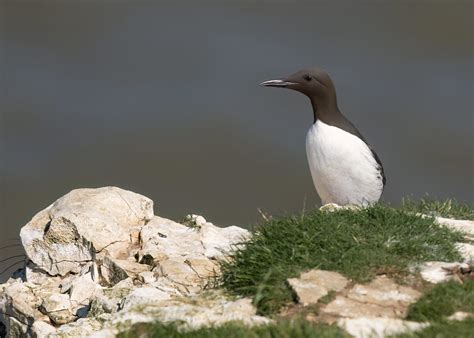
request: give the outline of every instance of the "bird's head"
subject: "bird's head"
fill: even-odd
[[[308,96],[313,104],[313,106],[326,109],[337,109],[337,101],[335,87],[329,75],[323,70],[316,68],[307,68],[299,71],[285,78],[266,81],[261,83],[262,86],[284,88],[292,89]]]

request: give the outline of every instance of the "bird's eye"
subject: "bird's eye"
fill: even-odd
[[[303,76],[304,79],[309,82],[310,80],[311,82],[312,78],[310,75],[307,74]]]

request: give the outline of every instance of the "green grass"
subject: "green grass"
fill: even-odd
[[[403,202],[403,208],[414,212],[418,212],[429,215],[434,216],[439,216],[458,219],[465,219],[474,220],[474,205],[466,203],[458,202],[452,199],[448,199],[444,201],[438,201],[434,200],[427,198],[429,199],[422,199],[419,201],[414,201],[406,198]]]
[[[325,338],[349,338],[350,336],[344,333],[344,331],[334,326],[323,325],[321,324],[315,325],[303,320],[295,320],[293,321],[286,321],[268,325],[256,326],[249,328],[237,323],[231,323],[218,327],[206,328],[190,331],[179,330],[175,325],[171,324],[166,325],[161,323],[147,324],[140,324],[134,325],[130,331],[118,335],[119,338],[138,337],[195,338],[312,338],[316,337]]]
[[[396,338],[461,338],[474,338],[474,318],[470,318],[463,321],[446,321],[446,320],[434,323],[429,327],[420,331],[407,334],[397,335]]]
[[[441,320],[445,317],[449,316],[458,311],[474,313],[474,280],[468,280],[463,283],[452,281],[436,285],[429,291],[422,296],[416,303],[411,305],[406,319],[417,321],[437,321]]]
[[[455,282],[449,282],[436,285],[415,303],[410,308],[407,319],[422,322],[430,321],[433,325],[421,331],[395,336],[399,338],[407,338],[411,337],[428,338],[434,337],[439,338],[448,338],[452,337],[463,338],[474,338],[474,318],[461,321],[447,321],[446,317],[457,311],[474,312],[474,280],[468,280],[463,284]],[[291,321],[281,321],[274,324],[258,326],[250,328],[238,323],[229,323],[220,327],[206,328],[190,331],[184,331],[177,328],[176,324],[148,323],[136,324],[128,331],[117,336],[122,338],[135,337],[158,337],[181,338],[285,338],[306,338],[319,337],[323,338],[350,337],[337,327],[320,324],[314,324],[298,318]]]
[[[416,303],[411,305],[406,319],[423,322],[431,322],[431,326],[423,330],[409,334],[400,335],[396,338],[405,338],[412,337],[429,338],[433,337],[440,338],[449,338],[453,337],[460,338],[474,338],[474,319],[472,317],[462,321],[449,321],[445,318],[458,311],[474,313],[474,280],[468,280],[462,284],[454,281],[443,283],[435,286],[421,297]]]
[[[252,297],[259,314],[268,315],[276,312],[285,304],[291,302],[292,295],[286,282],[287,278],[298,276],[301,272],[313,268],[337,271],[358,282],[366,282],[373,278],[376,273],[404,274],[411,264],[426,261],[452,261],[461,259],[452,243],[462,240],[462,236],[434,223],[433,219],[419,217],[412,213],[379,205],[358,211],[342,210],[331,213],[318,210],[306,215],[293,217],[272,219],[258,228],[251,240],[242,248],[236,250],[231,260],[221,262],[222,274],[220,281],[225,288],[232,294]]]

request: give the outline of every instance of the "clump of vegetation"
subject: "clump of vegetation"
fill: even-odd
[[[415,303],[410,306],[407,319],[415,321],[426,322],[430,322],[430,326],[423,330],[407,334],[397,336],[397,338],[413,337],[426,338],[437,337],[442,338],[446,337],[467,338],[472,338],[474,331],[474,317],[470,317],[462,321],[446,319],[451,315],[458,311],[470,313],[474,313],[474,280],[468,280],[463,283],[452,281],[436,285],[432,289],[428,291]]]
[[[463,283],[452,281],[436,285],[419,299],[416,303],[412,304],[407,315],[407,319],[417,321],[438,321],[453,314],[458,311],[474,313],[474,280],[468,280]]]
[[[202,227],[197,223],[196,219],[197,215],[187,215],[186,217],[182,219],[179,223],[184,225],[190,228],[195,229],[199,229]]]
[[[275,324],[256,326],[250,328],[238,323],[230,323],[219,327],[203,328],[191,331],[184,331],[179,329],[173,324],[166,325],[161,323],[147,324],[136,324],[130,331],[117,335],[121,338],[134,337],[152,337],[183,338],[285,338],[312,338],[316,337],[327,338],[347,338],[351,337],[337,327],[320,324],[313,324],[303,320],[287,321],[279,322]]]
[[[414,212],[421,213],[432,216],[438,216],[450,218],[463,219],[474,220],[474,205],[466,203],[458,202],[452,199],[448,199],[444,201],[437,201],[429,198],[427,199],[422,199],[419,201],[414,201],[410,199],[404,199],[403,204],[403,209]]]
[[[358,282],[368,282],[378,273],[386,273],[390,275],[405,275],[410,265],[426,261],[458,261],[460,257],[454,246],[454,242],[462,240],[462,235],[436,224],[432,218],[422,218],[404,209],[396,209],[379,205],[356,211],[342,210],[331,212],[315,211],[306,215],[283,218],[273,218],[258,228],[253,236],[245,246],[236,248],[232,259],[221,263],[222,275],[220,281],[225,288],[232,294],[252,297],[259,314],[268,315],[276,312],[285,304],[291,302],[292,296],[286,280],[292,277],[297,277],[303,271],[314,268],[337,271]]]
[[[428,327],[420,331],[413,332],[407,334],[397,335],[396,338],[453,338],[451,337],[460,338],[472,338],[474,330],[474,318],[470,318],[462,321],[454,321],[442,320],[442,321],[433,323]]]

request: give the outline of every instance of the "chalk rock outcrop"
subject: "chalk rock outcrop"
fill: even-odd
[[[467,263],[453,262],[425,262],[417,267],[420,271],[420,276],[426,281],[435,284],[451,280],[455,280],[460,281],[460,278],[458,272],[462,273],[470,269],[470,267]]]
[[[422,330],[430,325],[429,323],[424,323],[408,321],[399,319],[378,317],[359,317],[357,318],[345,318],[338,320],[338,326],[344,329],[352,336],[356,338],[379,338]]]
[[[474,221],[470,220],[458,220],[449,218],[441,217],[435,217],[436,222],[449,228],[460,232],[464,234],[467,239],[473,240],[474,238]]]
[[[17,337],[113,337],[135,324],[159,321],[165,323],[174,323],[183,329],[196,329],[202,327],[220,325],[230,321],[238,321],[248,325],[266,324],[272,320],[257,315],[250,298],[230,299],[213,286],[219,273],[219,260],[230,258],[234,249],[244,246],[251,234],[246,230],[235,226],[220,228],[198,215],[189,215],[182,224],[154,215],[152,201],[146,197],[113,186],[95,189],[78,189],[72,191],[38,213],[21,229],[20,236],[27,257],[24,265],[5,283],[0,285],[0,336]],[[337,272],[318,270],[312,270],[287,280],[299,303],[296,308],[318,304],[317,319],[337,325],[355,337],[383,337],[388,334],[414,331],[427,327],[428,323],[416,323],[403,320],[408,307],[420,297],[420,292],[410,287],[399,285],[386,276],[378,276],[368,284],[355,284]],[[469,243],[456,243],[457,247],[464,259],[464,263],[428,262],[413,268],[426,280],[432,283],[459,278],[473,273],[473,245]],[[469,239],[472,234],[472,221],[460,221],[438,218],[438,222],[463,232]],[[452,319],[462,319],[473,315],[469,313],[459,313]],[[338,206],[332,205],[322,209],[328,211],[339,210]]]
[[[409,287],[396,284],[392,279],[382,275],[377,277],[371,282],[367,284],[357,284],[350,288],[345,295],[339,295],[331,302],[321,309],[322,313],[329,316],[354,318],[361,317],[375,317],[398,318],[403,318],[406,314],[409,305],[415,302],[421,295],[421,293]]]
[[[317,304],[321,297],[327,296],[330,291],[338,292],[343,290],[349,282],[346,278],[337,272],[321,270],[311,270],[302,274],[301,274],[299,278],[292,278],[287,281],[295,293],[298,302],[304,305]]]
[[[420,297],[421,293],[415,289],[397,284],[391,279],[383,275],[377,277],[368,284],[353,284],[343,276],[336,272],[320,270],[311,270],[302,274],[297,278],[288,279],[288,283],[293,290],[299,303],[304,306],[308,305],[319,304],[317,315],[309,313],[306,319],[319,322],[335,323],[354,337],[367,338],[385,337],[386,335],[404,333],[422,329],[430,325],[426,323],[417,323],[404,320],[408,307]],[[322,297],[326,296],[333,291],[332,299],[322,301]]]
[[[374,280],[367,284],[351,284],[348,279],[336,272],[320,270],[311,270],[302,274],[297,278],[288,279],[289,284],[293,290],[299,303],[304,306],[318,303],[322,298],[332,292],[334,293],[332,299],[321,304],[319,311],[322,320],[331,323],[340,318],[375,317],[398,318],[403,318],[406,314],[409,305],[415,302],[421,296],[420,292],[407,286],[403,286],[396,283],[385,275],[377,276]]]
[[[21,230],[20,235],[27,257],[24,267],[0,287],[0,319],[10,336],[84,336],[96,334],[113,336],[133,324],[157,320],[170,321],[186,319],[190,327],[219,324],[232,320],[239,320],[248,324],[269,322],[265,318],[257,316],[249,299],[228,300],[224,296],[202,297],[203,289],[212,282],[219,269],[217,259],[227,257],[235,245],[242,245],[249,236],[249,231],[235,226],[220,228],[207,221],[201,216],[189,216],[185,225],[154,215],[152,201],[146,197],[113,186],[95,189],[75,189],[34,216]]]
[[[95,260],[95,255],[114,243],[120,242],[125,243],[129,242],[131,229],[144,225],[153,218],[153,203],[150,199],[132,192],[113,187],[106,187],[97,189],[80,189],[74,190],[34,216],[32,220],[21,229],[20,236],[27,255],[37,268],[43,270],[51,275],[59,275],[64,276],[69,273],[79,273],[84,266]]]

